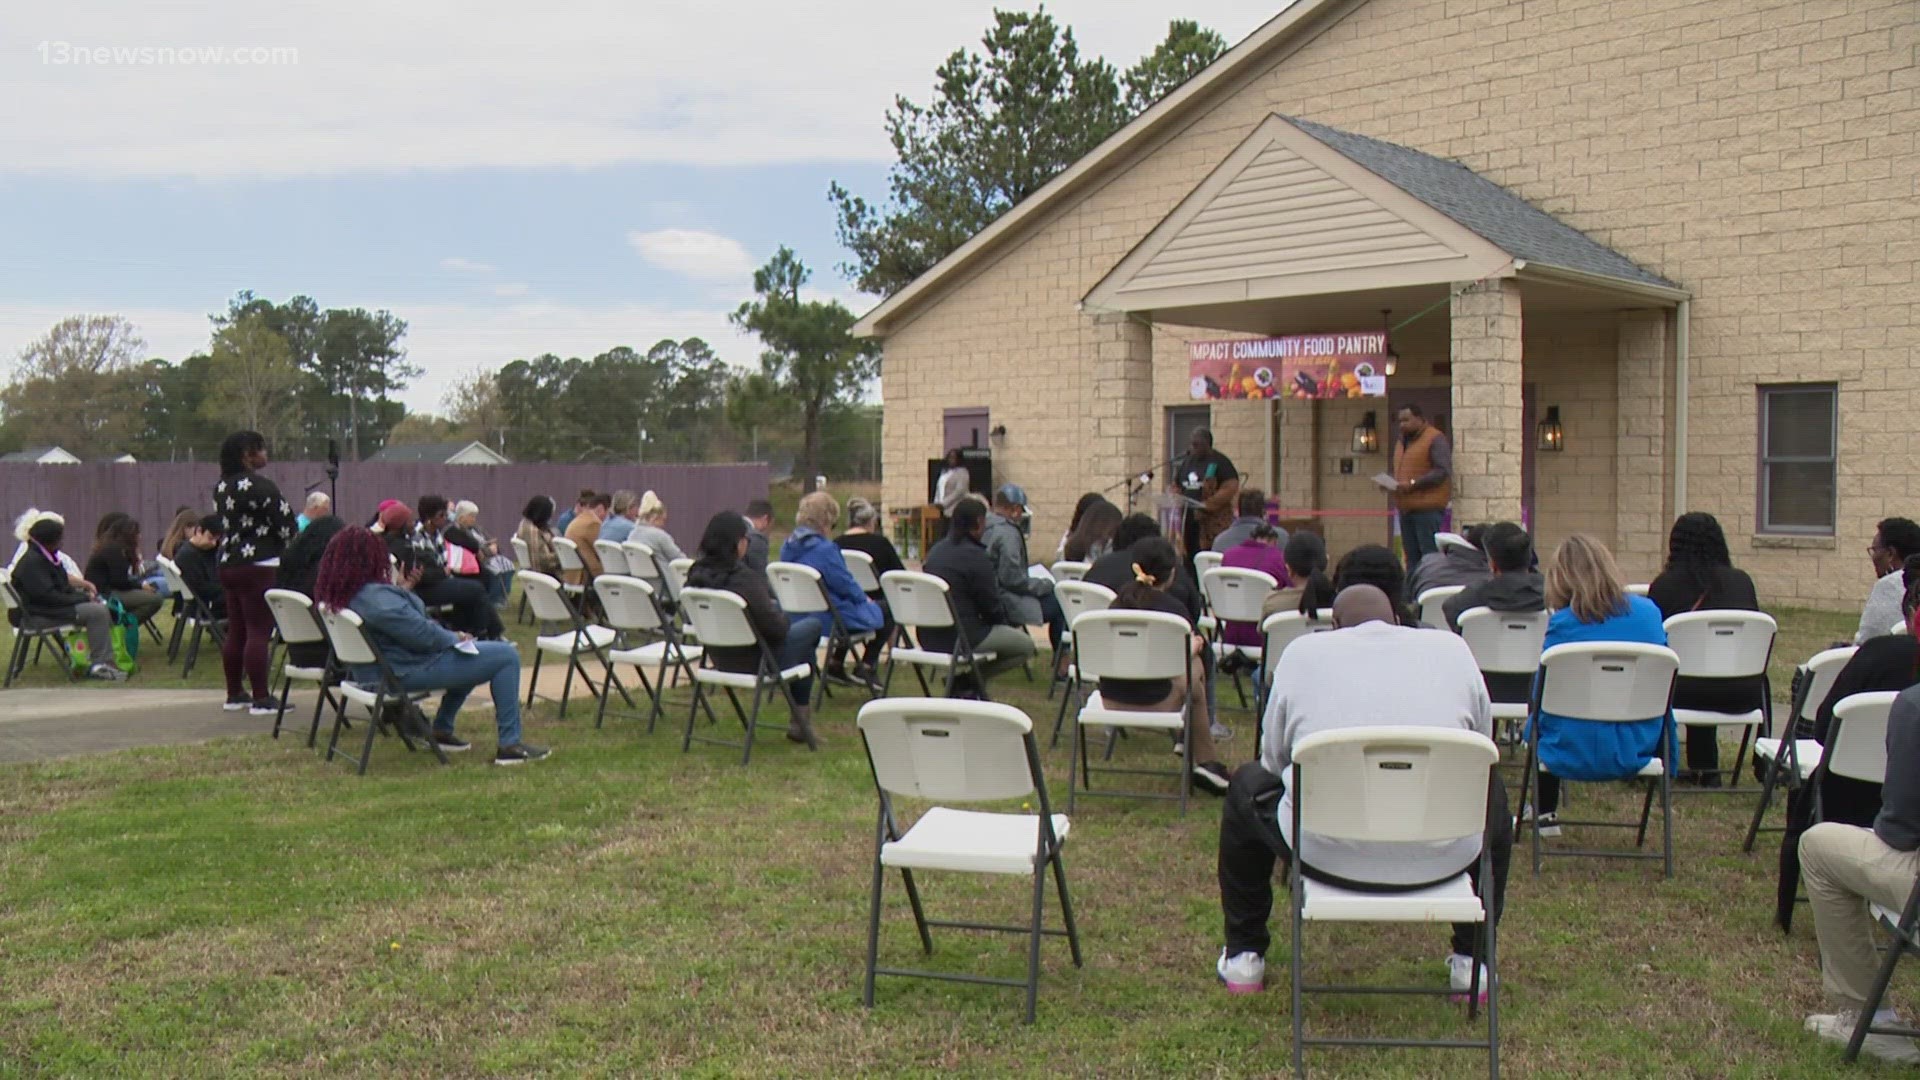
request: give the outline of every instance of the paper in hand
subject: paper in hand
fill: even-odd
[[[1390,474],[1383,472],[1373,476],[1371,481],[1388,492],[1397,492],[1399,488],[1399,481]]]
[[[454,647],[456,651],[469,655],[478,655],[479,651],[475,641],[471,639],[464,639],[457,642]]]

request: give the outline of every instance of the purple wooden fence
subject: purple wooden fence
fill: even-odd
[[[475,466],[402,463],[363,463],[342,465],[335,511],[351,523],[364,523],[383,499],[394,498],[413,506],[420,494],[438,492],[452,500],[469,499],[479,505],[481,525],[488,535],[505,541],[516,530],[524,504],[535,494],[549,494],[562,512],[571,506],[580,489],[655,491],[669,509],[667,529],[684,548],[691,552],[711,515],[722,509],[743,510],[748,500],[768,494],[767,464],[657,465],[526,464]],[[142,524],[142,545],[149,552],[155,550],[179,506],[208,512],[218,469],[210,463],[166,463],[47,465],[0,463],[0,512],[5,512],[6,551],[12,551],[11,524],[28,507],[59,512],[68,521],[68,548],[82,559],[90,546],[95,523],[106,513],[117,510],[133,514]],[[328,490],[323,463],[274,461],[265,470],[298,512],[309,488]]]

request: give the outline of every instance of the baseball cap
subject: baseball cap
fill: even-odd
[[[1009,483],[1001,486],[997,492],[997,497],[1002,501],[1008,504],[1024,507],[1028,505],[1026,494],[1021,486]]]

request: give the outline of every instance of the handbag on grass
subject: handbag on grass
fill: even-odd
[[[137,659],[140,643],[140,625],[138,617],[121,603],[117,598],[109,598],[107,605],[111,622],[111,639],[114,653],[113,663],[121,672],[132,675],[137,667]]]

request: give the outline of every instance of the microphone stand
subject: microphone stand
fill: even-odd
[[[1186,454],[1177,454],[1154,465],[1145,471],[1131,474],[1100,492],[1105,495],[1123,487],[1126,487],[1126,511],[1129,515],[1135,511],[1137,498],[1153,480],[1157,472],[1170,466],[1183,458]]]

